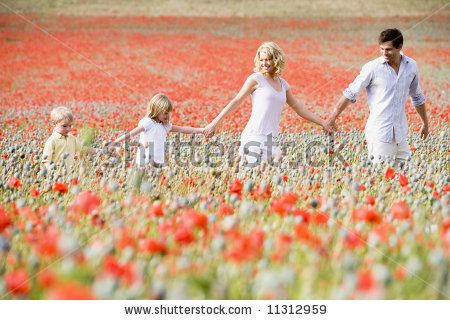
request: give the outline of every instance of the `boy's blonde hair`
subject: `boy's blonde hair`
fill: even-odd
[[[260,54],[265,51],[273,61],[274,65],[275,73],[276,76],[280,76],[283,71],[285,67],[285,55],[283,51],[275,42],[269,41],[270,42],[265,42],[261,44],[257,51],[256,55],[254,59],[254,66],[255,64],[254,72],[261,72],[260,63]]]
[[[147,110],[146,117],[152,118],[152,119],[156,118],[159,114],[167,112],[170,112],[174,109],[170,100],[166,95],[159,93],[152,97],[147,106]]]
[[[71,110],[65,107],[57,107],[52,110],[50,116],[53,123],[58,123],[64,120],[66,121],[73,122],[74,118],[72,113]]]

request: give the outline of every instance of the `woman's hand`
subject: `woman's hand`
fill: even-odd
[[[216,125],[212,123],[210,123],[204,128],[203,133],[207,138],[208,138],[212,137],[215,133],[216,127]]]
[[[329,134],[334,133],[332,132],[337,131],[337,128],[334,122],[332,121],[323,120],[321,124],[324,130]]]

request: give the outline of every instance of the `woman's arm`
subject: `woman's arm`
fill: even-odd
[[[254,90],[259,84],[253,79],[249,77],[245,82],[239,92],[227,105],[219,114],[210,124],[206,126],[203,133],[208,137],[212,136],[214,134],[216,127],[223,119],[225,117],[237,108]]]
[[[205,128],[196,128],[188,126],[180,126],[172,125],[171,133],[172,132],[176,132],[188,134],[194,134],[203,133],[204,129]]]
[[[330,132],[334,131],[332,126],[326,123],[326,121],[325,121],[315,114],[309,111],[309,110],[302,106],[300,102],[296,100],[290,89],[286,93],[286,101],[289,106],[301,117],[309,121],[317,124],[323,127],[325,131]]]

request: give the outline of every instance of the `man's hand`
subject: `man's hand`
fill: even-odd
[[[333,117],[331,117],[324,121],[323,127],[326,132],[330,133],[336,131],[338,131],[338,129],[335,122],[337,120]]]
[[[429,133],[429,129],[427,124],[422,124],[420,132],[420,136],[422,140],[424,140],[428,137]]]

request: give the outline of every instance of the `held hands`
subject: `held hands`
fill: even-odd
[[[323,129],[329,134],[333,133],[333,132],[338,130],[338,129],[335,122],[336,119],[332,117],[328,118],[328,119],[323,121],[322,124]]]
[[[210,123],[204,128],[203,133],[205,136],[205,137],[209,138],[213,136],[215,133],[216,127],[217,126],[212,123]]]
[[[107,141],[102,144],[102,151],[104,154],[113,155],[117,154],[118,150],[115,148],[118,148],[118,146],[114,144],[116,143],[109,141]]]

